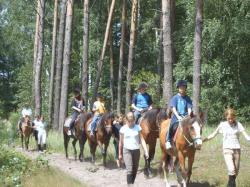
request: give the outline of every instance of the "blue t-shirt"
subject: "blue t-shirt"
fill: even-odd
[[[136,107],[144,109],[144,108],[148,108],[152,103],[152,101],[151,96],[147,93],[139,93],[135,95],[133,99],[132,103],[134,103]]]
[[[170,106],[171,108],[175,107],[179,115],[184,117],[184,116],[188,115],[188,108],[192,108],[192,102],[189,96],[185,95],[186,96],[182,96],[179,94],[175,94],[177,95],[173,96],[170,102]],[[177,118],[174,114],[172,120],[177,121]]]

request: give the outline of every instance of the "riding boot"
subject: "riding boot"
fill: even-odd
[[[45,152],[47,148],[46,144],[44,144],[43,149]]]
[[[234,175],[229,175],[229,178],[227,187],[236,187],[236,181],[235,183],[236,176]]]
[[[127,174],[127,184],[133,184],[133,174]]]
[[[136,177],[136,174],[132,174],[132,183],[133,185]]]
[[[42,145],[38,144],[38,151],[41,151],[41,146]]]

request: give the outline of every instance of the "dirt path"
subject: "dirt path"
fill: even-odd
[[[89,186],[96,187],[123,187],[127,186],[126,181],[126,169],[119,169],[114,166],[114,163],[108,163],[105,169],[100,163],[92,164],[88,161],[81,162],[72,160],[73,158],[66,160],[64,155],[56,153],[50,154],[43,154],[49,160],[49,165],[59,169],[74,178]],[[140,169],[137,175],[134,186],[137,187],[164,187],[165,185],[164,180],[157,176],[150,179],[145,179],[142,169]],[[34,160],[40,154],[42,154],[35,151],[24,151],[20,148],[18,148],[17,151],[21,152]],[[170,183],[174,186],[176,186],[176,182]]]

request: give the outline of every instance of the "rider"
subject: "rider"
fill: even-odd
[[[138,86],[138,92],[134,97],[132,101],[132,107],[134,110],[135,122],[138,123],[138,121],[141,116],[141,114],[147,110],[153,109],[152,108],[152,102],[153,104],[151,97],[146,91],[148,87],[148,84],[144,82],[141,82]]]
[[[96,128],[97,122],[104,113],[106,112],[105,105],[103,97],[99,92],[96,97],[96,101],[94,102],[92,110],[94,114],[93,120],[92,121],[90,125],[91,130],[90,135],[92,138],[94,135],[94,133]]]
[[[72,119],[70,123],[69,132],[68,130],[68,135],[71,135],[72,133],[72,129],[73,131],[75,121],[80,113],[81,112],[83,111],[85,107],[85,103],[83,98],[82,97],[80,93],[80,89],[79,88],[75,88],[74,91],[74,97],[71,104],[73,110],[72,115]]]
[[[171,149],[171,141],[173,133],[173,129],[176,129],[178,122],[180,122],[185,116],[190,115],[191,115],[192,109],[192,102],[189,96],[186,95],[187,85],[187,81],[183,80],[179,80],[177,83],[176,87],[178,88],[178,93],[174,96],[172,97],[170,102],[170,106],[173,112],[173,116],[172,116],[170,124],[169,129],[166,136],[166,147],[167,149]]]

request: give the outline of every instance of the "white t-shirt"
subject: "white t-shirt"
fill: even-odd
[[[120,130],[120,134],[123,134],[124,138],[124,143],[123,147],[130,150],[135,150],[140,148],[140,135],[141,127],[139,125],[135,125],[131,128],[127,126],[129,125],[124,125]]]
[[[45,123],[44,123],[41,121],[34,121],[35,127],[38,132],[42,132],[40,133],[46,132],[45,127],[46,127]]]
[[[232,126],[226,121],[222,122],[221,122],[218,127],[217,130],[219,133],[223,134],[223,148],[226,149],[240,149],[239,136],[241,132],[245,130],[241,123],[239,122],[234,126]]]

